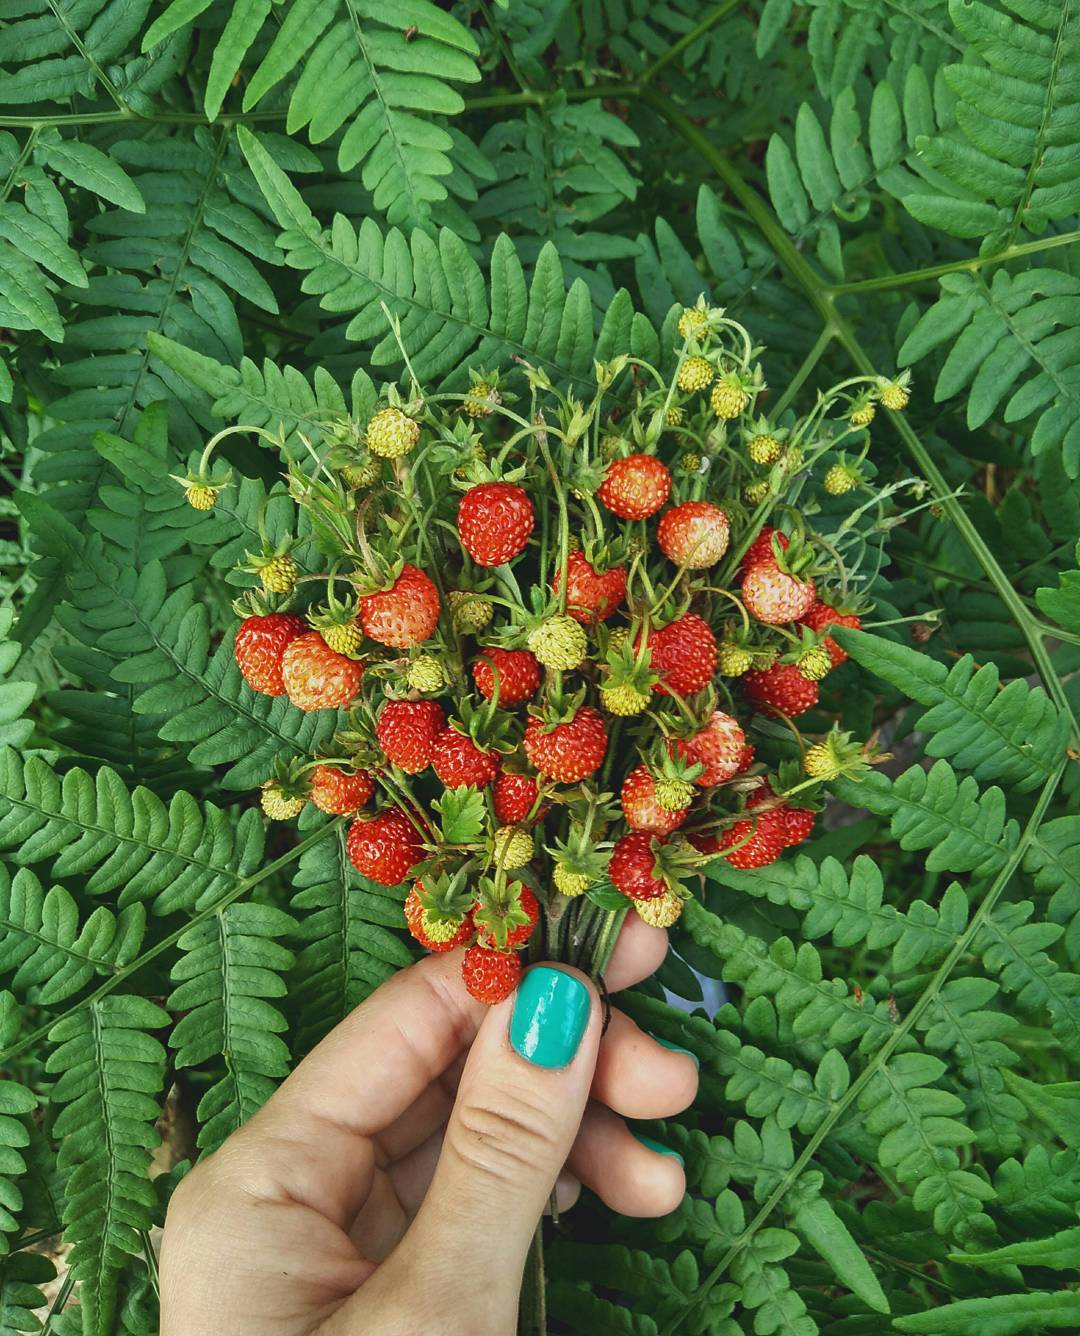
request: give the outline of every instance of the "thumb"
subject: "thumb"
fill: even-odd
[[[437,1167],[423,1205],[397,1252],[413,1278],[425,1277],[423,1285],[443,1313],[452,1308],[454,1325],[447,1330],[501,1333],[513,1330],[524,1264],[535,1229],[575,1139],[589,1095],[601,1033],[601,1010],[596,990],[586,976],[566,966],[538,965],[527,971],[515,995],[491,1010],[482,1022],[463,1071]]]

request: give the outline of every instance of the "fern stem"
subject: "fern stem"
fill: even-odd
[[[671,45],[664,54],[647,67],[638,80],[642,86],[646,85],[662,70],[681,55],[683,51],[697,41],[731,12],[739,6],[742,0],[724,0],[693,28]]]
[[[916,1002],[811,1136],[803,1150],[742,1233],[706,1277],[695,1294],[661,1330],[660,1336],[669,1336],[685,1328],[684,1317],[699,1305],[799,1179],[824,1141],[911,1031],[925,1010],[934,1002],[957,964],[981,930],[1033,841],[1068,765],[1064,758],[1046,781],[1020,838],[972,917]],[[695,902],[690,900],[686,912],[694,913]]]
[[[505,34],[496,22],[487,0],[478,0],[480,10],[498,45],[508,69],[522,92],[531,92],[529,84],[523,75],[514,57],[511,45],[508,41]]]
[[[257,872],[238,882],[232,889],[203,909],[195,913],[176,929],[108,978],[92,992],[62,1013],[23,1037],[0,1052],[0,1066],[35,1045],[59,1022],[76,1014],[105,997],[148,963],[170,949],[190,930],[232,903],[258,884],[295,861],[306,851],[342,825],[344,818],[338,818],[328,823]]]

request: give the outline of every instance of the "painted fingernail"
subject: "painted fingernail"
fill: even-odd
[[[655,1034],[651,1034],[655,1041],[668,1050],[684,1054],[691,1057],[696,1067],[700,1070],[700,1061],[697,1055],[690,1050],[667,1040]]]
[[[537,1066],[554,1069],[567,1066],[575,1056],[587,1027],[590,1011],[589,990],[576,977],[564,971],[541,965],[528,971],[518,988],[509,1031],[510,1044],[520,1056]]]
[[[675,1150],[649,1137],[635,1132],[633,1134],[636,1140],[652,1152],[676,1159],[680,1165],[684,1164],[683,1157]]]

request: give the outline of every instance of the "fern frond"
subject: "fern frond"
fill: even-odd
[[[1036,602],[1043,613],[1057,622],[1064,628],[1075,633],[1080,633],[1080,570],[1068,570],[1061,572],[1057,589],[1041,588],[1036,591]],[[1077,543],[1076,564],[1080,567],[1080,542]]]
[[[61,1108],[52,1128],[61,1141],[59,1167],[69,1170],[64,1201],[65,1238],[72,1246],[67,1263],[79,1282],[84,1331],[95,1336],[110,1336],[117,1298],[117,1274],[128,1256],[142,1251],[141,1231],[151,1228],[155,1194],[148,1177],[151,1150],[160,1142],[154,1124],[160,1113],[158,1098],[164,1081],[165,1049],[150,1032],[169,1025],[167,1013],[141,996],[112,994],[54,1024],[48,1038],[55,1046],[47,1061],[46,1070],[58,1076],[50,1101]]]
[[[931,72],[945,59],[963,50],[963,43],[950,29],[947,0],[905,0],[904,4],[890,3],[883,5],[862,0],[808,0],[812,10],[807,36],[807,48],[820,94],[835,101],[869,65],[878,66],[883,51],[887,53],[887,70],[890,80],[898,84],[912,67]],[[766,8],[791,8],[790,0],[767,0]]]
[[[28,1251],[20,1251],[6,1257],[0,1265],[0,1336],[17,1336],[40,1329],[40,1323],[34,1312],[43,1308],[48,1304],[42,1287],[48,1285],[55,1277],[56,1271],[51,1261],[42,1254]]]
[[[1032,422],[1029,447],[1036,456],[1048,451],[1059,452],[1067,476],[1073,479],[1080,475],[1080,359],[1073,332],[1080,315],[1080,280],[1060,270],[1044,268],[1013,274],[999,268],[989,283],[979,274],[948,274],[940,280],[942,294],[910,330],[897,356],[901,366],[913,365],[938,348],[950,346],[935,385],[935,400],[940,402],[967,391],[966,419],[969,427],[978,427],[1000,410],[1006,423]]]
[[[24,1085],[12,1080],[0,1080],[0,1256],[6,1255],[12,1246],[10,1237],[22,1228],[23,1193],[19,1181],[27,1167],[22,1150],[30,1143],[30,1131],[27,1119],[38,1107],[38,1097]],[[6,1267],[0,1274],[0,1315],[6,1298],[3,1287],[9,1273]],[[0,1333],[4,1330],[2,1317],[0,1317]]]
[[[997,1209],[1006,1214],[1014,1225],[1024,1230],[1033,1230],[1045,1223],[1070,1223],[1075,1220],[1077,1205],[1080,1201],[1080,1153],[1074,1149],[1054,1150],[1041,1144],[1030,1147],[1022,1161],[1014,1158],[1006,1160],[999,1165],[994,1176],[994,1185],[998,1196]]]
[[[292,966],[294,955],[277,940],[295,929],[293,917],[266,904],[234,902],[188,930],[179,940],[180,954],[171,972],[176,985],[167,1003],[172,1010],[187,1012],[177,1023],[170,1038],[178,1067],[189,1068],[220,1059],[226,1071],[214,1080],[198,1104],[199,1146],[213,1150],[272,1094],[276,1079],[288,1074],[290,1052],[280,1036],[288,1025],[272,999],[284,997],[287,989],[281,974]]]
[[[1025,792],[1047,781],[1061,758],[1068,735],[1068,720],[1058,712],[1041,687],[1030,688],[1018,678],[999,690],[998,669],[991,663],[977,669],[971,655],[965,655],[950,669],[918,652],[861,631],[837,628],[837,638],[856,661],[905,692],[913,700],[928,707],[915,726],[929,734],[925,749],[930,756],[949,757],[958,768],[971,770],[977,780],[1002,780]]]

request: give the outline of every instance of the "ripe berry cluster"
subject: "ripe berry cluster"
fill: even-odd
[[[474,376],[467,393],[400,398],[392,388],[363,423],[331,422],[309,468],[289,467],[288,492],[306,513],[320,570],[301,569],[299,540],[265,546],[243,568],[258,580],[240,603],[235,658],[248,687],[307,711],[342,710],[333,744],[323,755],[285,759],[263,787],[262,806],[272,819],[295,817],[309,801],[325,813],[351,817],[347,855],[363,877],[386,887],[408,886],[404,915],[415,940],[433,952],[465,945],[463,978],[473,996],[495,1003],[514,989],[525,947],[600,968],[613,907],[630,905],[650,925],[672,926],[690,893],[686,881],[717,856],[739,869],[759,869],[811,835],[823,783],[859,772],[873,757],[834,727],[819,741],[777,752],[771,718],[788,723],[818,705],[820,681],[847,658],[830,631],[860,625],[859,571],[808,527],[814,488],[827,500],[870,488],[859,471],[874,403],[907,401],[905,383],[861,379],[836,388],[805,418],[766,416],[767,390],[748,334],[720,311],[701,305],[683,311],[668,375],[630,357],[596,367],[596,391],[587,403],[558,392],[537,368],[519,373],[529,403],[521,406],[495,376]],[[211,477],[182,479],[204,506]],[[838,448],[850,437],[864,446],[855,463]]]

